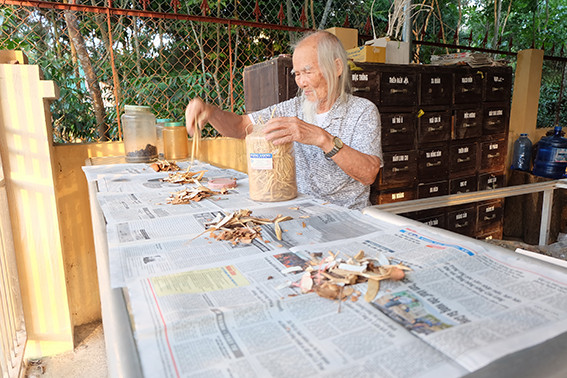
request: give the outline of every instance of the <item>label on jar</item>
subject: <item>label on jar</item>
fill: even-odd
[[[271,153],[250,153],[250,168],[258,170],[269,170],[273,169],[273,157]]]
[[[557,148],[556,147],[553,161],[557,163],[567,163],[567,148]]]

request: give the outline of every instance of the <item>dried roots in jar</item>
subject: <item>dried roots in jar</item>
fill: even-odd
[[[250,198],[259,201],[281,201],[293,199],[297,196],[297,189],[294,152],[293,143],[276,146],[265,139],[264,134],[256,128],[253,133],[249,134],[246,138],[246,145],[248,161],[248,170],[250,193]]]

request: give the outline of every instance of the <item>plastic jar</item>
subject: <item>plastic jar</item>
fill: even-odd
[[[158,156],[155,122],[155,117],[151,112],[151,108],[148,106],[125,105],[125,112],[121,117],[123,132],[124,145],[126,162],[139,163],[155,161]]]
[[[561,136],[562,127],[557,125],[554,129],[554,134],[555,135],[541,138],[537,145],[537,150],[536,157],[534,161],[533,174],[538,176],[556,179],[560,179],[564,177],[567,166],[567,139]]]
[[[164,156],[165,160],[179,160],[188,158],[189,154],[188,143],[188,138],[186,128],[183,122],[165,122],[163,131],[164,147]]]
[[[159,158],[163,159],[164,157],[164,150],[163,133],[164,125],[166,122],[170,122],[173,120],[169,119],[157,119],[156,122],[156,129],[157,145]]]
[[[297,196],[296,171],[293,143],[289,143],[276,146],[266,140],[262,131],[264,124],[255,126],[253,132],[246,136],[246,143],[249,183],[249,195],[252,200],[261,201],[283,201],[292,199]]]
[[[531,163],[532,143],[528,137],[528,133],[522,133],[518,139],[514,142],[513,151],[513,157],[512,164],[511,168],[516,170],[529,171]]]

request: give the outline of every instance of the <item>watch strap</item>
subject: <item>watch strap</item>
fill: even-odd
[[[343,144],[341,140],[337,137],[335,136],[333,139],[333,143],[334,145],[332,149],[328,152],[324,154],[324,156],[326,159],[330,159],[338,153],[343,146]]]

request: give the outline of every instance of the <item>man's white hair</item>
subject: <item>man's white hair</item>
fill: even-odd
[[[317,48],[319,68],[327,83],[328,89],[327,98],[328,104],[332,105],[337,100],[345,100],[346,95],[351,92],[351,83],[350,72],[348,64],[347,55],[339,39],[334,35],[326,31],[319,31],[308,33],[293,46],[294,51],[306,38],[317,38]],[[337,59],[341,63],[343,69],[340,76],[336,77],[336,63]]]

